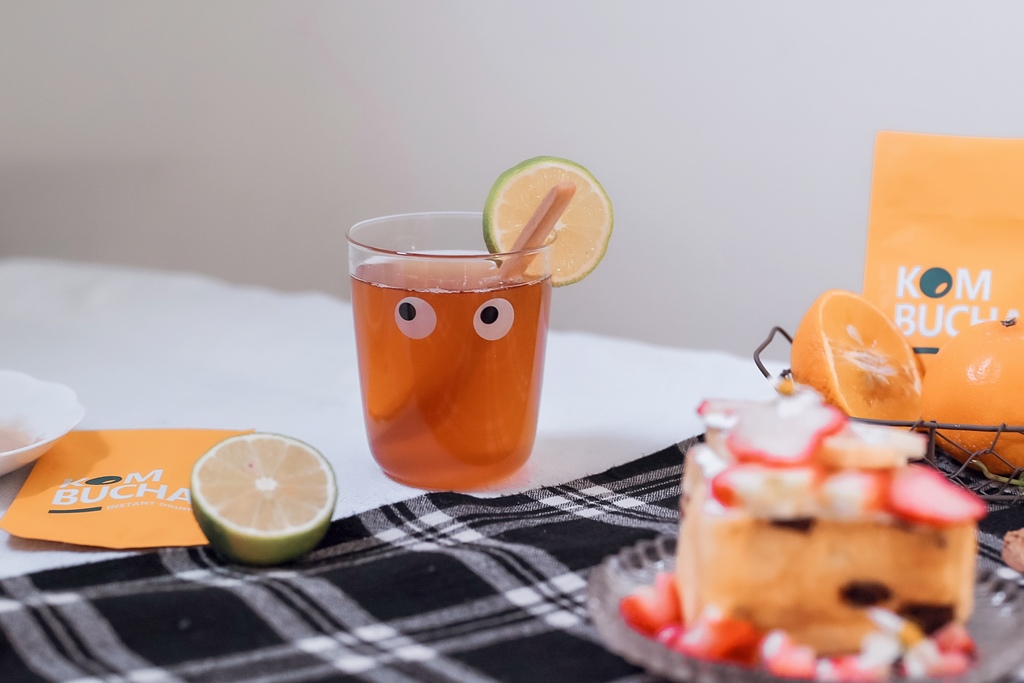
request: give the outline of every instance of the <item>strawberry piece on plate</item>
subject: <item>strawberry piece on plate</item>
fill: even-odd
[[[942,651],[932,638],[923,640],[907,650],[901,662],[902,673],[909,678],[935,678],[962,674],[970,668],[972,661],[972,657],[964,652],[950,651]]]
[[[893,514],[910,521],[938,527],[946,527],[969,521],[977,521],[986,515],[987,508],[984,502],[973,493],[951,482],[938,471],[924,466],[908,466],[896,472],[893,476],[889,490],[888,507]]]
[[[926,674],[930,677],[937,677],[956,676],[964,673],[972,666],[972,658],[967,654],[960,652],[941,652],[939,658],[928,669]]]
[[[665,643],[670,647],[688,656],[713,661],[724,661],[751,666],[757,662],[762,634],[752,623],[741,620],[718,615],[707,615],[702,617],[673,641]]]
[[[619,608],[623,620],[635,630],[649,637],[656,637],[665,627],[682,623],[682,615],[680,599],[674,576],[666,571],[656,575],[654,585],[639,587],[620,601]]]
[[[762,641],[760,647],[760,654],[761,662],[765,669],[774,675],[785,678],[806,679],[812,679],[816,676],[817,660],[814,650],[808,646],[798,644],[785,632],[781,630],[773,630]]]
[[[965,625],[955,622],[950,622],[931,635],[931,637],[940,651],[944,653],[960,653],[972,657],[976,654],[976,645]]]

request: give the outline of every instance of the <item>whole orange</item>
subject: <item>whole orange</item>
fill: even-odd
[[[989,321],[969,327],[948,341],[936,355],[923,379],[921,402],[922,419],[962,425],[1024,425],[1024,401],[1019,397],[1024,384],[1024,324],[1014,318],[1004,321]],[[995,448],[996,457],[990,453],[977,458],[993,473],[1007,474],[1024,465],[1024,434],[1007,432],[1000,435]],[[945,447],[951,455],[963,463],[972,453],[989,449],[997,433],[960,430],[939,430],[949,440],[965,449],[968,453],[960,452],[958,448]]]

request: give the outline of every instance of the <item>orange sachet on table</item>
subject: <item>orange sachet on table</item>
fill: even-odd
[[[1016,317],[1024,307],[1024,269],[1019,265],[1024,246],[1024,139],[998,139],[883,132],[876,139],[863,294],[899,326],[927,371],[929,361],[950,337],[978,322]]]
[[[193,464],[213,445],[231,436],[246,432],[221,430],[149,429],[132,430],[76,431],[64,437],[37,461],[25,483],[0,522],[0,528],[18,537],[120,549],[199,545],[207,542],[191,511],[190,477]]]

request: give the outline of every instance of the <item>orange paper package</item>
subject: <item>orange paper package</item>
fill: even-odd
[[[1019,265],[1024,246],[1024,140],[948,136],[884,132],[876,138],[863,294],[895,322],[909,341],[926,372],[930,360],[948,340],[970,326],[980,322],[1017,317],[1024,306],[1024,269]]]
[[[76,431],[67,435],[37,461],[21,490],[0,522],[0,528],[18,537],[116,549],[133,549],[207,544],[207,540],[193,517],[189,487],[192,465],[213,445],[231,436],[246,432],[222,430],[150,429],[135,430]]]

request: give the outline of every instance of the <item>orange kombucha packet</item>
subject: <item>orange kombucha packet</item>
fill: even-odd
[[[1024,269],[1019,266],[1024,247],[1024,139],[998,139],[883,132],[876,138],[863,295],[889,315],[904,333],[925,369],[947,340],[969,326],[984,321],[1018,316],[1024,305]]]
[[[220,440],[244,432],[223,430],[146,429],[136,430],[75,431],[64,437],[37,461],[25,483],[0,522],[0,528],[18,537],[118,549],[200,545],[207,542],[192,513],[189,485],[192,466],[198,458]]]

